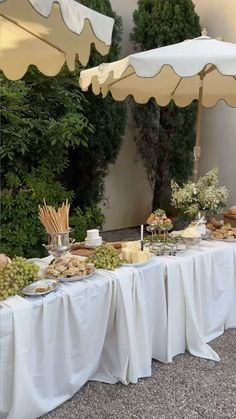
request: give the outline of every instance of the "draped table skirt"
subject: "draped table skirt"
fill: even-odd
[[[33,299],[26,299],[18,296],[10,298],[0,305],[0,419],[34,419],[53,409],[71,397],[89,380],[97,380],[113,384],[119,381],[125,384],[137,382],[139,378],[151,376],[151,363],[153,358],[161,362],[171,362],[174,356],[187,350],[193,355],[216,361],[220,358],[208,343],[229,328],[236,328],[236,245],[216,242],[203,242],[197,249],[189,250],[175,257],[156,257],[143,267],[137,268],[122,267],[113,272],[99,270],[93,277],[74,283],[63,283],[55,293]]]

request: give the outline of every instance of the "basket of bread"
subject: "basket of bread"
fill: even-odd
[[[224,222],[225,224],[229,223],[233,228],[236,228],[236,206],[233,206],[230,208],[225,212],[224,213]]]
[[[236,228],[232,227],[233,226],[229,223],[224,224],[223,220],[219,221],[213,218],[207,225],[208,230],[210,231],[209,236],[211,239],[221,241],[236,242]]]

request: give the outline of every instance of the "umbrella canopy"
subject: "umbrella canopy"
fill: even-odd
[[[0,68],[4,73],[6,77],[12,80],[20,79],[25,73],[30,64],[36,65],[41,72],[49,76],[53,76],[57,74],[65,62],[66,62],[70,70],[74,71],[75,65],[75,59],[77,55],[83,66],[87,64],[89,57],[91,44],[94,43],[97,50],[104,55],[109,52],[109,47],[111,43],[112,31],[114,23],[113,19],[96,12],[80,4],[73,0],[0,0],[0,23],[1,27],[0,58]]]
[[[195,177],[197,176],[198,166],[198,160],[200,156],[200,130],[202,105],[206,107],[214,107],[220,100],[224,100],[229,106],[236,107],[236,44],[228,43],[208,37],[205,29],[201,37],[164,47],[137,53],[118,61],[87,70],[81,72],[80,85],[83,90],[87,90],[91,83],[94,94],[102,93],[105,97],[109,91],[115,100],[124,100],[128,95],[132,95],[136,102],[144,104],[153,97],[160,106],[165,106],[172,100],[180,107],[184,107],[190,104],[195,99],[199,101],[198,106],[197,132],[195,150]]]

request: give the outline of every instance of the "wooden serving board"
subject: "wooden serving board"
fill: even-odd
[[[236,228],[236,215],[233,215],[224,213],[224,224],[228,224],[228,223],[234,228]]]
[[[71,248],[71,253],[78,256],[89,257],[92,253],[94,249],[94,247],[90,247],[86,245],[83,243],[74,243]],[[111,245],[119,252],[122,246],[122,242],[108,242],[105,244],[109,244]]]

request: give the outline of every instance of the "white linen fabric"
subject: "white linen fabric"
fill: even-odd
[[[236,328],[236,245],[233,246],[234,262],[233,267],[234,271],[233,278],[234,276],[234,281],[232,291],[230,297],[230,305],[229,310],[226,317],[225,322],[225,330],[229,329]]]
[[[170,361],[176,354],[184,352],[186,348],[192,354],[197,356],[215,360],[219,360],[218,356],[206,343],[222,334],[225,328],[231,326],[236,327],[236,312],[231,313],[233,307],[236,302],[236,293],[235,256],[236,246],[217,242],[209,242],[203,241],[201,245],[194,250],[188,250],[184,256],[179,255],[175,259],[163,257],[162,262],[166,264],[168,272],[168,288],[167,292],[168,308],[168,343],[167,347],[168,353],[167,361]],[[228,322],[230,317],[231,323]]]
[[[120,381],[124,384],[133,383],[137,383],[139,377],[147,377],[151,375],[151,366],[152,358],[155,357],[161,361],[165,362],[166,358],[167,322],[167,312],[165,290],[165,277],[164,272],[165,268],[156,260],[139,269],[129,268],[121,268],[112,274],[102,273],[102,275],[112,275],[117,284],[116,305],[115,315],[110,322],[99,368],[93,379],[110,383],[115,383]]]
[[[86,280],[77,283],[61,285],[58,291],[49,295],[45,298],[39,297],[32,301],[18,297],[17,305],[15,299],[8,299],[0,311],[0,323],[1,327],[0,342],[0,380],[1,386],[0,419],[34,419],[53,409],[71,397],[85,383],[92,378],[98,367],[106,333],[107,323],[109,318],[115,283],[104,278],[95,277],[92,281]]]
[[[17,297],[8,299],[0,305],[0,382],[1,388],[0,419],[34,419],[51,410],[71,397],[87,381],[93,379],[113,384],[119,381],[125,384],[137,382],[140,377],[147,377],[151,375],[151,362],[153,357],[162,362],[171,362],[174,356],[187,350],[193,355],[216,361],[220,358],[210,347],[207,342],[220,335],[228,328],[236,327],[236,245],[216,242],[203,242],[198,248],[187,251],[175,257],[156,257],[145,266],[138,268],[123,267],[112,272],[99,270],[92,278],[75,283],[62,284],[59,290],[44,297],[38,297],[34,300]]]

